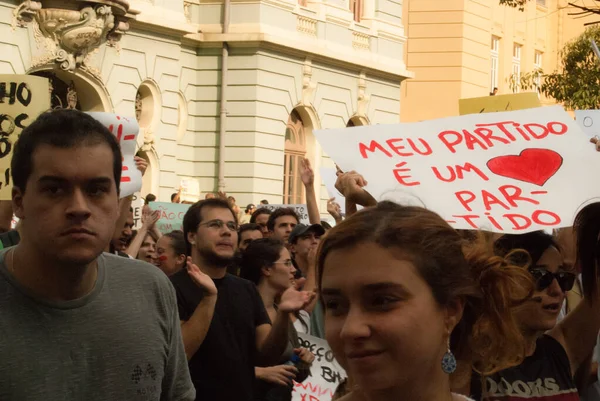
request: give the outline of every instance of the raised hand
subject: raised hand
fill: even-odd
[[[295,285],[290,287],[281,295],[281,299],[278,307],[280,311],[288,313],[296,312],[302,310],[307,307],[316,295],[313,291],[302,291],[298,289],[303,287],[306,281],[305,277],[296,280]]]
[[[341,206],[336,202],[335,201],[335,197],[328,199],[327,206],[327,210],[328,212],[335,220],[337,222],[342,219],[341,210]]]
[[[144,159],[138,156],[134,156],[134,161],[137,168],[141,173],[142,175],[143,176],[148,166],[148,162]]]
[[[300,176],[302,181],[305,186],[309,186],[314,184],[314,180],[315,176],[314,172],[311,167],[310,161],[306,158],[302,158],[300,162]]]
[[[192,258],[188,256],[187,261],[187,270],[188,274],[195,284],[206,291],[207,296],[216,296],[218,292],[213,280],[207,275],[200,270],[199,267],[192,262]]]

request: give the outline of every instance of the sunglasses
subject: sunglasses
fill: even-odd
[[[544,268],[537,267],[529,270],[533,277],[536,282],[537,290],[540,291],[544,290],[550,286],[555,279],[558,283],[563,292],[570,291],[573,287],[575,282],[576,276],[574,273],[563,271],[559,271],[555,273],[550,272]]]

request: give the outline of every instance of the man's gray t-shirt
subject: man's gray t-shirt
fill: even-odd
[[[91,293],[80,299],[63,302],[51,302],[38,299],[14,280],[4,264],[5,251],[0,252],[0,400],[31,401],[48,400],[106,401],[195,400],[195,392],[190,377],[182,341],[177,304],[174,290],[165,274],[150,264],[105,253],[99,256],[97,282]]]

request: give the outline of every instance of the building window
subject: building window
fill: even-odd
[[[491,43],[491,59],[490,82],[490,93],[494,93],[494,89],[498,87],[498,78],[499,56],[499,44],[500,40],[497,36],[492,36]]]
[[[306,153],[305,143],[304,124],[298,112],[295,109],[290,115],[287,123],[285,135],[284,170],[283,204],[300,204],[304,203],[304,192],[299,170],[301,159],[305,157]]]
[[[350,3],[350,11],[353,13],[355,22],[360,22],[363,14],[363,4],[364,0],[350,0],[349,5]]]
[[[512,71],[512,75],[515,82],[519,83],[520,79],[521,67],[521,54],[522,46],[515,43],[513,47],[513,54]],[[514,93],[518,93],[520,85],[516,85],[512,88]]]
[[[536,74],[534,78],[534,82],[537,90],[541,89],[540,88],[541,81],[540,72],[542,69],[543,57],[543,53],[539,51],[535,51],[534,62],[534,72],[536,72]]]

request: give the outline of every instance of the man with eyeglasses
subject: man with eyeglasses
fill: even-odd
[[[189,363],[190,373],[197,392],[197,400],[242,401],[253,401],[254,366],[269,366],[277,363],[288,342],[289,314],[304,308],[311,301],[315,294],[291,288],[282,294],[276,319],[271,323],[254,284],[227,273],[227,267],[233,263],[238,240],[238,229],[237,218],[226,200],[208,199],[192,205],[184,217],[183,226],[188,256],[187,269],[177,273],[171,278],[177,294],[184,346]],[[300,279],[298,288],[304,283]]]

